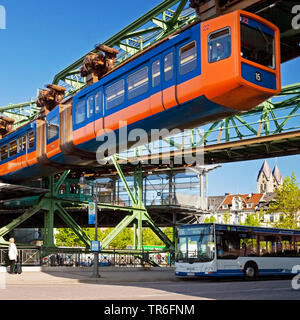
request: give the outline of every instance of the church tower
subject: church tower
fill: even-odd
[[[275,192],[276,189],[281,185],[283,181],[282,176],[276,163],[275,167],[272,172],[270,168],[267,161],[265,160],[260,170],[259,171],[257,179],[257,192],[260,193],[264,193]]]

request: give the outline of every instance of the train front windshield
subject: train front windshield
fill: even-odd
[[[261,26],[251,26],[241,22],[241,55],[243,58],[259,64],[269,68],[275,69],[275,47],[274,36],[262,30]]]
[[[206,224],[208,225],[197,226],[193,226],[183,227],[179,229],[178,237],[179,237],[177,262],[208,262],[213,260],[214,258],[215,251],[213,225]]]

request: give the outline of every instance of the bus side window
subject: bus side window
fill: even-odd
[[[28,148],[30,149],[34,148],[35,142],[35,136],[34,131],[31,131],[28,135]]]
[[[220,30],[209,35],[208,38],[208,59],[209,63],[213,63],[218,61],[223,60],[231,56],[231,37],[230,28],[225,28],[227,29]]]
[[[153,88],[160,85],[160,78],[161,74],[160,69],[160,60],[158,59],[152,63],[152,86]]]
[[[3,145],[5,146],[2,146],[0,150],[1,152],[1,161],[3,161],[7,159],[8,157],[8,150],[7,145]]]
[[[168,54],[164,57],[164,80],[167,81],[171,80],[173,77],[173,54],[172,52]]]

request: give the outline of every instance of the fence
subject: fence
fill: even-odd
[[[40,250],[38,249],[19,249],[18,252],[18,256],[23,265],[40,265]],[[0,249],[0,265],[4,266],[9,264],[8,251],[8,249]]]
[[[57,251],[45,256],[44,257],[40,249],[18,249],[19,256],[23,266],[59,266],[82,267],[91,267],[94,263],[94,253],[78,249],[77,251],[73,249],[68,252],[68,248],[62,249],[58,248]],[[157,266],[162,267],[171,266],[174,262],[174,256],[170,253],[155,251],[150,251],[144,250],[140,251],[134,250],[109,250],[111,251],[100,252],[98,262],[100,266],[132,267],[149,266]],[[9,265],[8,249],[0,249],[0,265],[5,266]]]

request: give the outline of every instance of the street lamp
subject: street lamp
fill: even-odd
[[[94,264],[93,277],[98,278],[100,278],[98,262],[99,260],[99,251],[98,232],[98,184],[96,181],[95,185],[96,193],[94,189],[94,185],[93,184],[92,192],[92,196],[94,196],[95,200],[94,204],[95,216],[95,242],[97,246],[97,248],[95,252],[94,253]],[[87,184],[86,180],[84,176],[82,176],[81,178],[80,176],[79,184],[83,189]]]

